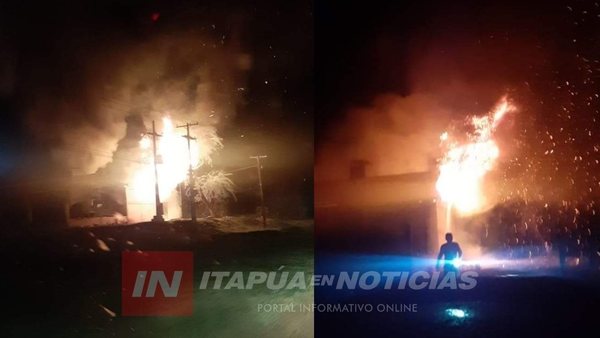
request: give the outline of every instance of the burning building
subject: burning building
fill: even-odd
[[[344,246],[355,249],[364,246],[367,250],[403,252],[409,254],[431,254],[437,250],[445,232],[460,231],[463,218],[485,211],[496,200],[496,196],[489,192],[485,177],[493,169],[501,152],[494,138],[496,129],[507,114],[516,108],[504,96],[488,114],[467,118],[466,132],[445,132],[440,135],[442,155],[439,164],[429,158],[427,170],[407,172],[399,174],[369,175],[370,160],[350,160],[348,179],[327,179],[316,182],[316,217],[321,227],[318,239],[327,247]],[[389,144],[374,142],[379,147],[389,147]],[[428,139],[424,143],[435,144],[436,140]],[[378,148],[373,153],[382,151]]]
[[[165,116],[159,123],[160,129],[156,129],[155,122],[151,132],[136,133],[128,133],[133,140],[122,142],[120,151],[111,164],[93,175],[86,175],[79,183],[71,185],[69,214],[70,224],[94,224],[149,221],[158,213],[168,220],[182,217],[183,205],[191,199],[190,175],[204,165],[210,164],[212,153],[223,146],[213,127],[197,127],[197,137],[192,138],[179,132],[171,118]],[[128,158],[121,158],[119,154],[128,154]],[[156,202],[157,196],[160,204],[157,210]],[[138,142],[132,142],[137,138]]]
[[[232,23],[225,42],[222,34],[193,30],[170,34],[151,34],[134,42],[124,42],[122,48],[112,45],[111,52],[99,51],[95,48],[89,57],[83,50],[76,60],[84,60],[85,66],[81,72],[69,76],[69,86],[55,86],[60,94],[44,90],[34,90],[28,101],[24,118],[26,128],[49,156],[48,162],[61,167],[61,172],[55,176],[65,180],[67,184],[55,184],[51,189],[65,191],[63,200],[68,212],[67,219],[82,221],[87,217],[102,217],[93,222],[115,222],[115,214],[121,223],[125,217],[129,222],[149,220],[155,213],[155,189],[154,160],[157,164],[159,198],[168,219],[181,217],[182,194],[186,198],[189,188],[182,189],[180,184],[188,180],[190,167],[194,170],[210,168],[213,154],[223,146],[216,130],[224,128],[235,116],[238,102],[243,99],[246,73],[251,68],[252,58],[241,46],[236,24]],[[200,124],[191,128],[190,135],[195,138],[188,147],[185,129],[177,126],[195,122]],[[153,152],[152,125],[155,120],[156,126],[156,158]],[[48,180],[56,179],[45,175]]]

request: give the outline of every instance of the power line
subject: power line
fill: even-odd
[[[156,214],[153,218],[153,221],[158,222],[164,222],[163,213],[163,209],[162,205],[160,201],[159,190],[158,172],[157,165],[157,155],[156,138],[163,136],[157,133],[155,127],[155,122],[153,119],[152,124],[152,132],[146,132],[145,134],[152,136],[153,152],[154,171],[155,181],[155,200]]]
[[[195,193],[193,181],[192,155],[191,148],[191,141],[197,138],[190,136],[190,127],[199,125],[198,121],[193,123],[188,122],[188,123],[175,127],[178,128],[186,128],[186,135],[181,136],[187,139],[187,143],[189,160],[189,167],[188,171],[189,179],[189,188],[190,210],[190,215],[192,222],[196,221]]]
[[[264,202],[264,196],[262,180],[260,159],[267,158],[267,156],[265,155],[257,155],[253,156],[249,157],[252,158],[256,160],[256,164],[258,175],[258,181],[260,190],[261,212],[263,227],[266,227],[266,214]]]
[[[225,172],[228,174],[233,174],[233,173],[249,169],[254,168],[257,166],[255,165],[250,165],[252,166],[248,166],[235,169]]]

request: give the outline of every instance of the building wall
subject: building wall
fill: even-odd
[[[317,182],[315,189],[316,208],[315,213],[317,229],[317,243],[326,248],[361,248],[368,251],[379,250],[410,254],[430,254],[438,250],[439,236],[443,234],[444,229],[438,230],[438,220],[441,208],[436,201],[435,180],[435,173],[426,172],[399,175],[335,181],[331,182]]]

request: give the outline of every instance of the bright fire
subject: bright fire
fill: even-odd
[[[436,184],[436,188],[442,200],[447,204],[449,209],[454,207],[460,214],[469,214],[481,209],[485,200],[481,190],[482,181],[487,172],[493,168],[495,162],[499,155],[499,149],[493,138],[494,132],[504,116],[515,108],[508,101],[504,96],[493,110],[487,115],[480,117],[475,116],[471,118],[470,123],[475,131],[468,135],[468,143],[461,144],[454,140],[446,131],[439,137],[447,151],[440,165],[440,173]]]
[[[159,182],[159,186],[160,200],[163,202],[167,200],[175,189],[177,185],[187,179],[190,156],[188,152],[187,141],[181,134],[176,133],[176,129],[171,119],[167,117],[162,119],[162,130],[158,131],[162,136],[157,138],[157,159],[158,163],[157,167]],[[141,202],[154,203],[154,173],[152,147],[152,136],[146,135],[140,140],[139,144],[144,162],[133,175],[130,181],[130,188],[135,200]],[[200,164],[200,151],[198,143],[192,139],[191,146],[191,153],[192,167],[195,168]]]

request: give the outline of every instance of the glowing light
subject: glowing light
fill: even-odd
[[[484,176],[492,169],[501,152],[493,138],[493,133],[503,117],[514,108],[504,96],[491,113],[481,117],[472,117],[470,123],[474,131],[468,135],[468,142],[462,144],[456,141],[446,132],[439,137],[447,151],[440,164],[440,173],[436,184],[436,188],[442,200],[456,209],[462,214],[472,213],[480,209],[484,201],[481,186]]]
[[[174,125],[170,118],[166,117],[162,119],[162,136],[157,139],[157,154],[160,200],[163,202],[168,199],[179,183],[183,182],[187,178],[188,172],[190,155],[188,154],[187,141],[181,135],[177,133]],[[145,136],[140,140],[139,144],[145,164],[135,172],[130,180],[130,186],[135,200],[139,203],[152,203],[154,200],[154,173],[152,153],[152,140],[150,136]],[[200,154],[198,142],[191,142],[191,159],[193,168],[199,167],[200,162]]]
[[[451,263],[455,268],[459,268],[462,264],[462,262],[461,258],[456,258],[452,260]]]
[[[141,149],[150,149],[150,148],[152,144],[152,140],[146,135],[141,138],[139,142],[139,145]]]
[[[446,309],[446,314],[451,317],[463,319],[462,318],[468,317],[468,313],[465,311],[461,309],[456,309],[452,308],[450,309]]]

